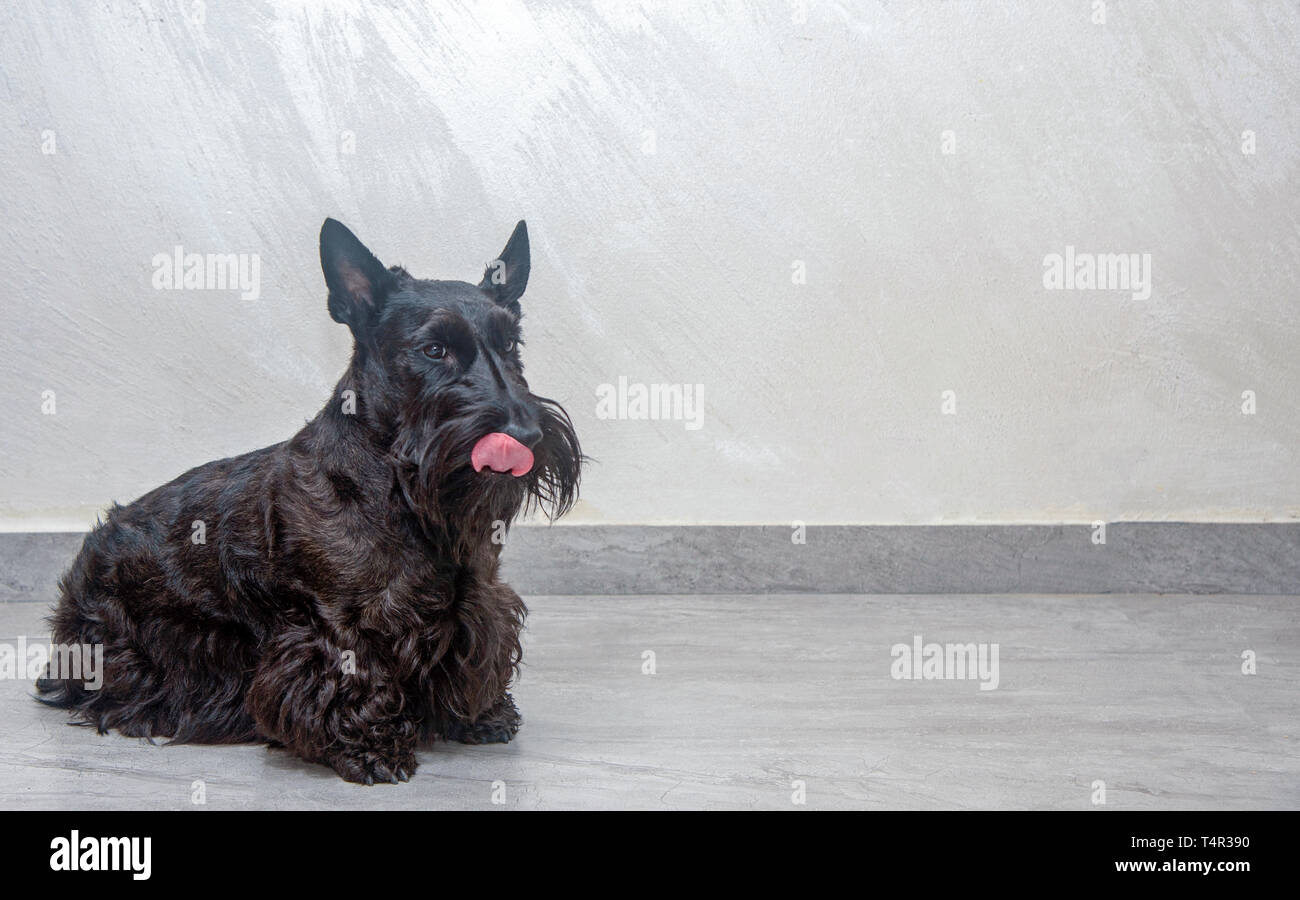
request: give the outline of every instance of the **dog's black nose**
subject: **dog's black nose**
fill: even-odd
[[[539,425],[532,423],[511,423],[504,428],[503,432],[530,449],[534,448],[542,440],[543,432]]]

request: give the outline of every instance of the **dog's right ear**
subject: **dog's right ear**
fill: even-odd
[[[320,234],[320,254],[322,268],[329,292],[328,299],[329,312],[335,321],[348,325],[357,336],[373,323],[385,297],[395,285],[395,278],[346,226],[331,218],[325,218]]]

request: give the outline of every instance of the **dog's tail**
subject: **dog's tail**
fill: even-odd
[[[53,707],[66,709],[76,707],[85,690],[80,686],[66,680],[51,678],[47,676],[37,680],[35,686],[37,694],[32,697],[42,704]]]

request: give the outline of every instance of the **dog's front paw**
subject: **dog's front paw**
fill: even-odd
[[[379,751],[364,748],[337,753],[329,759],[329,765],[346,781],[368,785],[379,783],[395,784],[409,780],[419,766],[413,750]]]
[[[444,733],[444,738],[467,744],[507,743],[514,737],[523,721],[510,695],[506,694],[503,699],[488,712],[473,722],[453,721],[448,724]]]

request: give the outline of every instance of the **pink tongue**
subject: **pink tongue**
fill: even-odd
[[[483,436],[475,445],[471,454],[472,466],[477,473],[486,467],[496,472],[511,472],[515,477],[525,475],[534,465],[534,455],[528,448],[507,434],[496,432]]]

